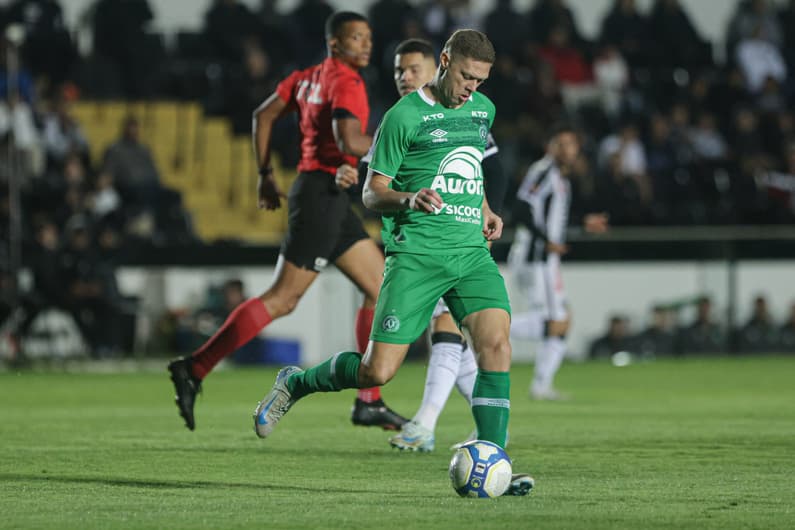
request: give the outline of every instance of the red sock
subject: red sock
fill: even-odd
[[[193,354],[193,375],[202,380],[213,368],[220,361],[256,336],[260,330],[272,321],[271,316],[259,298],[251,298],[234,309],[216,333]]]
[[[374,315],[374,309],[369,309],[362,307],[357,312],[355,327],[355,332],[358,351],[363,354],[366,351],[372,326]],[[368,403],[381,399],[380,387],[367,388],[359,389],[357,393],[357,398]]]

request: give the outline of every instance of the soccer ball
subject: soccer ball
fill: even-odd
[[[502,496],[510,485],[512,474],[512,467],[511,460],[502,448],[492,442],[480,440],[476,440],[465,443],[457,449],[450,463],[449,474],[453,488],[460,496],[467,497],[489,498]]]

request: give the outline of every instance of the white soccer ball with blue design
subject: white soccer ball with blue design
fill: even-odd
[[[460,496],[467,497],[490,498],[502,496],[510,485],[512,476],[512,462],[504,450],[492,442],[481,440],[474,440],[464,444],[456,450],[449,467],[449,473],[453,488]]]

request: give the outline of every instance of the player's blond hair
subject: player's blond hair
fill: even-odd
[[[470,29],[461,29],[454,32],[446,42],[443,51],[447,53],[451,59],[462,58],[467,58],[492,64],[496,61],[496,54],[493,45],[484,33]]]

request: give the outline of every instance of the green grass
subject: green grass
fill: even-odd
[[[525,397],[532,367],[514,367],[510,452],[516,470],[533,473],[538,487],[529,497],[488,500],[461,499],[454,494],[447,479],[448,446],[469,434],[471,419],[462,399],[455,394],[439,422],[435,454],[400,454],[388,448],[384,431],[350,427],[348,416],[353,392],[308,397],[294,408],[267,442],[255,438],[249,413],[271,383],[275,370],[222,371],[210,376],[197,408],[198,431],[189,433],[178,418],[167,373],[113,374],[0,373],[0,528],[451,528],[560,528],[571,529],[620,528],[795,528],[795,358],[668,361],[618,368],[603,364],[568,365],[561,372],[558,385],[576,398],[567,403],[534,403]],[[394,409],[410,415],[419,403],[425,367],[407,364],[384,392]]]

